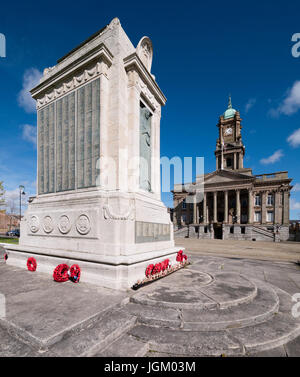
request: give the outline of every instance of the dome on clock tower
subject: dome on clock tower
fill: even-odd
[[[229,96],[229,100],[228,107],[224,114],[224,119],[226,119],[233,118],[236,113],[236,110],[232,108],[231,96]]]

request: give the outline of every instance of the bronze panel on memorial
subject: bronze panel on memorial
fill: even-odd
[[[86,188],[96,186],[96,165],[100,155],[100,81],[98,79],[78,89],[77,102],[77,188]]]

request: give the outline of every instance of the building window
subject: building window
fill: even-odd
[[[228,167],[232,167],[232,159],[231,158],[227,158],[226,161],[226,166]]]
[[[186,215],[183,215],[182,218],[183,223],[186,223]]]
[[[274,195],[272,194],[268,194],[267,201],[267,205],[274,205]]]
[[[274,222],[274,212],[272,211],[267,211],[267,222]]]
[[[258,195],[255,195],[255,206],[260,206],[261,204],[261,198],[260,194],[256,194]]]
[[[257,222],[261,222],[261,212],[259,211],[255,211],[254,221]]]
[[[182,209],[186,209],[187,208],[186,204],[186,200],[185,198],[182,202]]]

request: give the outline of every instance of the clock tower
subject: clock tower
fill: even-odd
[[[228,107],[224,114],[219,118],[219,122],[217,126],[219,130],[219,137],[217,141],[215,153],[216,159],[216,170],[225,169],[236,170],[240,170],[244,168],[243,164],[243,160],[245,153],[245,147],[242,141],[241,130],[242,128],[241,123],[240,112],[232,108],[231,97],[229,95],[229,100]]]

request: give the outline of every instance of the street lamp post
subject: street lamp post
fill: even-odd
[[[19,197],[20,213],[20,222],[21,220],[22,211],[21,206],[21,201],[22,195],[25,195],[25,187],[22,185],[20,185],[19,188]]]

